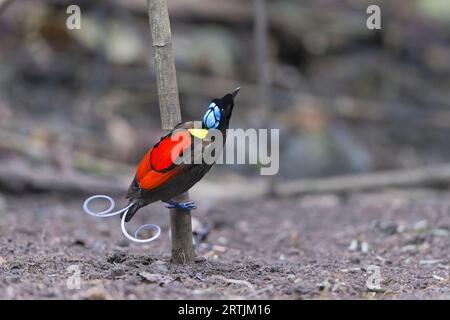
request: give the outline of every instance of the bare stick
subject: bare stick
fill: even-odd
[[[172,41],[170,23],[166,0],[147,0],[148,12],[153,44],[159,103],[162,126],[163,130],[171,129],[177,124],[181,122],[181,115],[176,75],[172,46]],[[192,263],[195,256],[192,239],[192,233],[191,216],[190,211],[177,209],[171,209],[170,213],[172,241],[172,263],[181,264]],[[189,197],[187,192],[176,199],[176,201],[186,201]]]

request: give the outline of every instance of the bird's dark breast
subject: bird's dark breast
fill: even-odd
[[[212,166],[213,165],[200,164],[196,165],[192,165],[185,171],[171,179],[163,185],[150,190],[143,189],[139,188],[139,192],[129,193],[129,198],[132,199],[141,201],[145,203],[145,205],[160,200],[166,201],[189,190],[194,185],[209,171]]]

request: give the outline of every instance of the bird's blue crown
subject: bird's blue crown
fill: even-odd
[[[209,106],[203,118],[203,123],[206,128],[211,129],[215,129],[219,126],[221,117],[221,114],[219,106],[216,103],[212,102]]]

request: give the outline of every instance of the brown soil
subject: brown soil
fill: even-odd
[[[85,215],[81,210],[82,199],[70,199],[45,194],[21,197],[4,195],[6,206],[0,204],[0,299],[42,298],[47,299],[65,298],[118,299],[206,299],[225,298],[282,299],[367,299],[450,298],[450,257],[449,252],[450,202],[448,193],[423,190],[407,191],[391,190],[383,193],[357,194],[342,198],[331,195],[311,196],[295,199],[217,202],[212,209],[205,209],[212,204],[199,200],[199,208],[194,214],[199,220],[212,226],[210,234],[197,250],[200,259],[192,266],[172,266],[169,261],[170,241],[168,230],[168,211],[160,204],[154,204],[142,211],[129,227],[146,222],[160,223],[163,231],[159,240],[147,245],[131,244],[120,234],[119,218],[97,219]],[[368,290],[366,282],[372,271],[372,266],[380,266],[381,290]],[[66,284],[71,272],[70,265],[76,265],[81,271],[81,289],[69,289]],[[353,240],[356,250],[349,250]]]

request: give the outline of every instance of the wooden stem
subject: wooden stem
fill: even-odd
[[[148,12],[154,52],[155,69],[156,73],[159,104],[162,126],[163,130],[170,130],[176,125],[181,122],[181,116],[175,66],[172,45],[172,41],[170,23],[166,0],[147,0]],[[171,209],[170,213],[172,241],[172,263],[177,264],[187,264],[193,262],[195,256],[192,239],[192,233],[191,216],[190,211],[175,209]],[[180,201],[186,201],[189,197],[187,192],[173,200]]]

